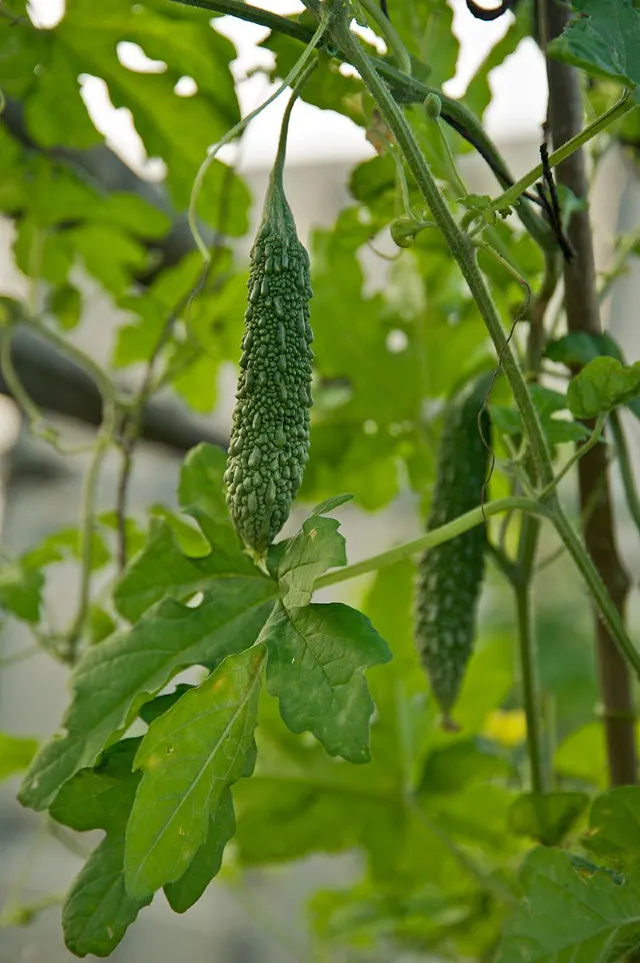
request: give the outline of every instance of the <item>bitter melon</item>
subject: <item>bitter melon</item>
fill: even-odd
[[[453,726],[450,715],[461,686],[474,643],[477,605],[483,579],[487,529],[481,525],[423,553],[419,561],[415,597],[414,625],[416,646],[430,681],[432,692],[441,709],[445,727]],[[480,418],[482,435],[479,430],[478,419],[490,382],[489,376],[483,376],[463,389],[449,404],[440,443],[436,479],[427,526],[428,531],[448,523],[479,505],[488,470],[490,435],[489,413],[484,409]]]
[[[283,121],[276,160],[270,178],[261,221],[250,256],[249,294],[235,407],[225,479],[228,506],[236,527],[245,543],[262,555],[286,521],[308,458],[310,426],[309,411],[312,401],[310,388],[313,354],[310,346],[313,336],[309,321],[309,303],[311,296],[309,256],[297,236],[294,219],[284,193],[283,172],[289,117],[295,96],[289,102]]]

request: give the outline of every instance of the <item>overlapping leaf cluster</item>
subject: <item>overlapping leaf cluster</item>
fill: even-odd
[[[31,765],[21,789],[21,802],[36,809],[49,808],[54,819],[77,830],[103,829],[107,835],[72,886],[65,903],[63,920],[67,944],[76,954],[109,954],[139,911],[163,887],[171,906],[183,912],[200,896],[221,865],[223,848],[236,829],[230,786],[253,772],[256,756],[254,736],[263,675],[269,692],[279,699],[281,717],[292,732],[310,731],[329,754],[359,763],[369,760],[369,726],[374,707],[363,672],[390,658],[388,647],[365,616],[346,605],[309,603],[315,577],[334,564],[344,564],[344,541],[335,522],[321,514],[333,505],[320,506],[296,536],[281,545],[273,574],[283,576],[280,598],[277,580],[264,574],[242,553],[224,502],[221,482],[226,458],[219,449],[204,445],[191,452],[183,468],[179,495],[182,509],[196,519],[209,546],[208,554],[193,558],[183,553],[166,521],[156,519],[147,543],[121,579],[114,599],[120,615],[131,622],[85,654],[72,675],[73,697],[60,734],[43,747]],[[162,695],[176,673],[200,665],[208,674],[199,686],[182,686]],[[121,738],[139,715],[149,724],[144,738]]]

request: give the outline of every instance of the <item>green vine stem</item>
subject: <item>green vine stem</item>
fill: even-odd
[[[459,229],[444,199],[440,193],[413,133],[391,92],[345,23],[341,22],[332,31],[338,43],[356,68],[395,137],[407,164],[431,212],[463,274],[489,332],[518,407],[529,443],[538,483],[545,488],[554,482],[554,474],[546,440],[520,368],[508,343],[490,292],[479,270],[471,242]],[[640,654],[635,648],[598,572],[561,508],[556,491],[552,489],[546,497],[547,510],[590,590],[595,601],[617,644],[640,679]]]
[[[600,414],[597,419],[591,434],[585,443],[579,446],[574,453],[554,479],[553,483],[541,492],[539,497],[543,500],[550,491],[558,486],[561,481],[572,469],[577,463],[584,456],[600,441],[606,419],[606,414]]]
[[[527,745],[530,768],[532,792],[547,792],[550,784],[549,767],[543,751],[542,708],[542,696],[539,678],[537,644],[532,603],[532,585],[535,559],[539,540],[540,520],[529,513],[523,516],[519,540],[514,586],[523,701],[526,719]]]
[[[522,510],[544,517],[550,517],[547,508],[532,499],[512,496],[486,503],[479,507],[438,528],[431,530],[415,539],[379,554],[326,574],[317,579],[313,586],[315,590],[373,572],[448,541],[455,537],[484,522],[488,517],[515,510]]]
[[[263,8],[251,5],[243,0],[173,0],[183,5],[225,15],[233,16],[248,22],[263,26],[293,38],[307,44],[311,38],[313,33],[307,26],[293,19],[279,15]]]
[[[548,447],[537,415],[515,357],[509,345],[492,297],[479,269],[472,243],[459,228],[446,202],[437,186],[412,130],[388,88],[345,23],[335,29],[336,39],[360,74],[386,122],[393,133],[434,220],[444,237],[465,278],[495,346],[521,415],[527,436],[531,445],[539,480],[544,485],[550,484],[554,477]]]
[[[375,24],[386,43],[388,48],[396,57],[400,70],[410,76],[412,72],[411,59],[407,50],[391,21],[384,13],[374,0],[360,0],[362,8],[366,11],[367,15]]]
[[[398,69],[386,60],[379,58],[370,58],[376,69],[393,87],[396,99],[406,104],[422,104],[429,95],[438,95],[442,104],[442,118],[470,143],[490,167],[502,187],[507,190],[514,182],[504,160],[476,117],[463,103],[447,96],[439,88],[431,87]],[[273,14],[258,7],[251,6],[242,0],[172,0],[214,12],[231,15],[249,22],[260,24],[307,44],[313,39],[313,31],[299,22]],[[516,209],[523,224],[542,249],[555,252],[557,246],[553,233],[545,222],[525,199],[521,198],[516,202]],[[343,61],[351,62],[350,57],[338,46],[332,48],[331,53]],[[319,0],[306,0],[305,5],[318,16],[321,10]]]
[[[625,114],[637,106],[635,101],[630,95],[630,91],[626,89],[617,103],[598,117],[575,136],[549,155],[548,161],[550,169],[556,167],[583,146]],[[493,210],[500,211],[510,208],[530,186],[540,179],[543,173],[543,166],[539,164],[525,175],[511,187],[492,201]]]
[[[515,589],[516,611],[522,690],[526,721],[527,748],[531,778],[531,792],[540,793],[547,791],[548,785],[544,775],[541,721],[541,707],[540,690],[537,667],[537,648],[535,644],[535,631],[532,624],[533,618],[532,613],[530,583],[525,581]]]
[[[93,556],[93,535],[95,520],[95,507],[97,488],[104,459],[113,442],[116,422],[116,405],[105,402],[103,422],[95,442],[93,456],[84,480],[80,512],[80,545],[81,567],[79,597],[76,615],[72,625],[67,634],[67,648],[63,655],[66,662],[73,665],[77,659],[78,647],[85,625],[90,603],[91,579]]]
[[[0,333],[0,369],[7,385],[13,397],[25,415],[28,423],[30,432],[50,444],[55,448],[59,448],[58,432],[48,421],[25,389],[13,365],[12,352],[13,329],[11,325],[5,325]]]
[[[614,443],[625,496],[629,512],[640,533],[640,502],[623,428],[617,410],[610,413],[609,423]]]
[[[222,147],[228,144],[242,133],[251,121],[256,117],[269,105],[278,98],[283,91],[288,87],[295,84],[305,70],[326,29],[327,18],[324,12],[317,27],[303,52],[280,85],[265,101],[243,118],[222,137],[208,153],[201,165],[196,175],[190,197],[188,209],[188,216],[189,226],[195,243],[203,258],[205,265],[211,258],[211,254],[201,235],[197,225],[197,214],[196,209],[197,201],[206,173]]]
[[[55,330],[34,317],[27,317],[22,320],[52,344],[63,354],[69,357],[90,374],[97,386],[104,403],[116,404],[116,390],[110,379],[96,362],[90,356],[63,337]]]
[[[582,575],[593,597],[594,602],[618,647],[640,680],[640,654],[633,644],[627,633],[624,623],[591,558],[587,553],[578,535],[564,513],[555,511],[550,517],[576,566]]]

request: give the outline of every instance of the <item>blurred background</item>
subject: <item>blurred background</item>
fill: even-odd
[[[184,918],[171,914],[159,897],[138,919],[112,958],[120,963],[151,959],[163,963],[183,958],[195,963],[302,963],[310,958],[305,910],[307,898],[318,888],[356,879],[360,860],[356,857],[315,857],[285,869],[254,871],[210,886],[204,897]],[[61,459],[48,447],[26,435],[17,406],[5,395],[0,396],[1,515],[2,541],[18,554],[55,529],[75,524],[87,455]],[[343,116],[299,102],[292,123],[285,180],[288,195],[303,242],[317,226],[329,227],[349,201],[348,174],[354,164],[374,154],[362,130]],[[221,371],[218,403],[211,417],[196,415],[169,390],[154,404],[155,441],[142,441],[137,451],[130,492],[130,512],[143,518],[149,504],[174,505],[179,466],[185,450],[202,438],[225,444],[234,400],[235,370],[226,364]],[[40,818],[15,804],[16,780],[0,786],[0,905],[32,904],[63,893],[80,866],[79,857],[42,829]],[[543,60],[534,42],[527,39],[491,76],[492,102],[486,116],[487,127],[517,177],[536,163],[546,107],[546,80]],[[539,581],[541,641],[544,680],[551,686],[565,684],[572,671],[571,659],[560,667],[553,657],[555,643],[570,624],[578,657],[569,692],[579,713],[595,702],[592,670],[584,668],[583,645],[589,645],[590,616],[573,573],[561,563]],[[67,701],[67,671],[42,653],[0,671],[0,730],[46,738],[56,729]],[[593,197],[592,213],[599,268],[610,262],[614,237],[640,225],[640,189],[636,172],[620,151],[613,150],[601,164]],[[103,80],[83,78],[83,95],[94,122],[106,138],[105,171],[121,176],[120,160],[146,181],[151,191],[162,191],[163,163],[146,155],[127,110],[113,108]],[[64,429],[65,436],[80,443],[92,439],[96,400],[76,370],[62,359],[38,354],[38,345],[26,341],[33,384],[59,397],[50,420]],[[350,562],[404,538],[415,537],[420,525],[415,499],[405,494],[375,516],[375,535],[366,514],[351,506],[342,511]],[[270,67],[272,54],[256,47],[267,31],[223,16],[213,27],[233,41],[238,53],[233,67],[243,114],[257,106],[272,88],[259,67]],[[0,928],[0,963],[68,963],[72,958],[63,946],[56,908],[38,915],[29,928]],[[240,147],[239,167],[253,196],[253,227],[258,219],[286,99],[281,98],[252,123]],[[122,319],[112,302],[87,275],[77,280],[85,296],[82,323],[69,336],[101,364],[108,364],[114,328]],[[484,55],[508,25],[508,16],[494,23],[479,23],[468,14],[463,0],[450,0],[461,48],[456,77],[445,86],[449,94],[460,95]],[[631,361],[640,357],[640,326],[636,315],[640,296],[640,268],[637,257],[604,304],[604,321]],[[50,571],[46,603],[52,622],[65,624],[76,601],[75,565],[62,563]],[[640,574],[640,547],[613,471],[620,549],[637,587]],[[0,294],[23,297],[27,282],[13,262],[11,224],[0,221]],[[496,192],[496,186],[481,160],[467,154],[460,165],[471,192]],[[30,636],[11,619],[2,626],[0,657],[10,663],[12,654],[31,644]],[[106,461],[100,487],[100,509],[112,509],[119,462],[112,455]],[[135,44],[121,44],[120,58],[130,69],[145,72],[162,69]],[[38,0],[32,3],[33,17],[44,27],[53,26],[63,13],[63,0]],[[492,578],[483,603],[491,618],[509,625],[510,612]],[[640,424],[624,416],[636,472],[640,474]],[[363,260],[371,288],[385,283],[379,259],[367,251]],[[355,582],[330,596],[356,600],[364,586]],[[264,5],[279,13],[297,12],[299,5],[274,0]],[[640,609],[637,590],[632,597],[632,618],[637,637]],[[237,243],[238,257],[247,257],[253,230]],[[284,534],[295,528],[302,511],[296,510]]]

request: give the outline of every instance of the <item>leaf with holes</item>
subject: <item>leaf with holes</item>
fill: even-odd
[[[114,601],[120,614],[133,623],[154,604],[163,599],[172,598],[182,602],[198,592],[206,591],[214,581],[241,576],[249,580],[253,578],[263,583],[264,577],[247,556],[237,553],[234,558],[217,549],[204,557],[192,558],[186,555],[179,549],[172,529],[163,519],[153,518],[150,525],[147,546],[130,564],[121,578],[114,593]]]
[[[583,963],[609,963],[620,958],[624,950],[630,950],[640,944],[640,922],[638,911],[640,900],[640,871],[636,870],[622,883],[600,868],[583,863],[581,872],[573,866],[567,854],[551,849],[538,848],[525,859],[521,875],[524,900],[507,927],[498,963],[556,963],[573,960]]]

